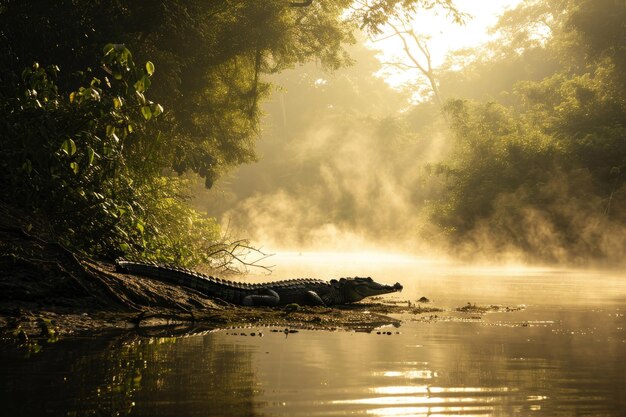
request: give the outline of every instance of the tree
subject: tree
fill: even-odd
[[[414,74],[415,85],[412,85],[414,95],[424,100],[431,95],[439,109],[443,106],[444,100],[441,95],[438,76],[433,65],[431,53],[428,43],[429,38],[427,35],[418,33],[413,23],[418,13],[416,3],[398,2],[388,2],[388,3],[364,1],[356,3],[366,10],[364,14],[374,22],[379,22],[375,16],[382,10],[386,11],[384,22],[377,23],[368,28],[369,36],[374,43],[393,39],[398,40],[403,51],[402,56],[394,56],[388,61],[382,63],[384,69],[389,68]],[[421,5],[427,9],[436,8],[443,9],[454,22],[462,24],[466,15],[457,10],[450,1],[434,1]]]
[[[346,2],[314,3],[310,7],[292,8],[282,1],[252,2],[225,0],[215,2],[168,0],[151,4],[62,0],[51,5],[50,1],[38,0],[33,2],[7,1],[0,12],[0,20],[2,24],[1,51],[6,58],[0,72],[13,78],[34,61],[47,65],[60,63],[63,71],[58,82],[62,90],[76,87],[75,72],[99,66],[98,51],[110,41],[126,45],[140,60],[150,58],[159,69],[154,79],[153,97],[168,109],[160,124],[161,132],[171,137],[171,167],[179,173],[191,171],[203,177],[209,187],[221,172],[231,167],[254,159],[254,138],[257,132],[259,100],[269,92],[269,85],[263,81],[262,74],[273,73],[317,57],[327,68],[335,68],[347,62],[340,45],[351,41],[351,24],[339,19]],[[3,90],[15,91],[14,83],[3,82]]]
[[[223,171],[255,159],[254,141],[258,134],[259,102],[271,91],[267,76],[313,59],[331,71],[351,62],[342,47],[353,41],[353,33],[361,23],[372,29],[386,20],[381,16],[367,20],[363,14],[344,15],[353,2],[347,0],[291,2],[280,0],[253,2],[241,0],[164,0],[150,3],[109,0],[36,0],[28,2],[9,0],[0,3],[0,104],[3,110],[0,128],[3,153],[0,165],[3,180],[0,190],[2,203],[21,211],[25,217],[44,224],[55,241],[92,255],[112,257],[122,253],[180,263],[208,262],[207,253],[225,253],[222,249],[209,248],[220,239],[216,221],[191,209],[186,203],[189,190],[184,173],[198,174],[209,188]],[[421,0],[402,2],[408,7],[432,4]]]
[[[518,82],[506,92],[508,98],[502,103],[480,103],[463,100],[452,101],[446,106],[452,120],[455,143],[452,157],[436,169],[447,178],[447,187],[435,206],[431,218],[455,240],[466,242],[474,251],[485,247],[500,253],[509,249],[520,250],[535,259],[565,261],[601,258],[619,261],[624,256],[626,217],[614,208],[626,203],[626,140],[626,103],[622,72],[623,20],[613,21],[612,16],[623,16],[626,8],[622,2],[591,2],[580,0],[562,1],[551,0],[526,2],[504,16],[499,25],[506,35],[503,50],[523,58],[536,51],[556,57],[557,69],[544,78]],[[533,34],[537,27],[550,27],[549,35],[537,43]],[[508,60],[508,55],[492,54],[492,61]],[[490,67],[475,66],[474,71]],[[540,74],[541,70],[528,73]]]

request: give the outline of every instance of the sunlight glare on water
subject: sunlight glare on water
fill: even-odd
[[[274,266],[272,276],[252,274],[245,278],[256,282],[274,279],[309,278],[329,279],[342,277],[369,276],[380,282],[391,284],[399,281],[404,287],[403,293],[387,297],[394,299],[416,300],[422,296],[447,306],[476,302],[509,303],[527,304],[532,302],[565,303],[590,303],[601,302],[612,298],[615,286],[622,290],[626,288],[623,272],[616,270],[605,271],[543,266],[532,266],[516,263],[481,265],[466,264],[450,260],[415,256],[408,254],[371,249],[363,251],[277,251],[270,261]],[[504,280],[507,285],[494,285]],[[464,291],[457,291],[461,285]]]

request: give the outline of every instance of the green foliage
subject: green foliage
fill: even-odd
[[[163,112],[163,107],[145,97],[156,67],[150,62],[144,67],[136,66],[129,50],[122,45],[109,44],[104,47],[102,64],[105,72],[69,93],[60,93],[56,81],[60,69],[54,65],[46,69],[37,64],[23,71],[20,87],[24,94],[2,99],[3,112],[0,121],[0,146],[3,150],[0,166],[0,175],[4,180],[0,186],[0,198],[7,203],[29,215],[48,219],[52,233],[63,245],[92,254],[112,257],[120,254],[137,255],[180,263],[199,262],[199,256],[192,251],[203,247],[203,239],[217,239],[218,228],[213,219],[204,218],[186,206],[183,197],[182,180],[163,177],[161,173],[168,165],[167,148],[171,145],[154,130],[152,121]]]
[[[306,7],[291,7],[291,3],[280,0],[258,2],[185,0],[167,0],[153,3],[137,2],[96,2],[84,0],[58,0],[52,9],[47,2],[7,0],[0,8],[0,97],[4,110],[0,124],[3,154],[0,170],[5,181],[0,186],[1,199],[39,217],[49,217],[52,231],[62,243],[95,255],[114,256],[121,253],[179,263],[204,262],[217,251],[227,258],[233,248],[223,243],[213,246],[219,231],[214,219],[206,217],[186,206],[187,180],[169,176],[191,172],[200,176],[209,188],[228,168],[255,160],[254,143],[258,133],[259,103],[271,90],[263,77],[314,59],[331,71],[350,62],[342,47],[353,40],[354,20],[342,18],[350,1],[314,2]],[[36,61],[43,64],[22,73],[24,66]],[[52,63],[62,63],[61,70]]]
[[[590,258],[607,258],[618,260],[623,254],[626,217],[619,208],[626,202],[626,101],[623,77],[624,30],[622,18],[619,23],[612,16],[623,16],[626,11],[624,2],[602,1],[597,2],[544,0],[528,2],[504,15],[498,28],[506,34],[505,50],[515,51],[521,63],[530,52],[557,57],[558,69],[544,78],[518,82],[508,90],[502,104],[456,100],[448,103],[446,110],[451,119],[451,128],[455,138],[453,155],[436,169],[446,176],[446,190],[433,207],[431,218],[456,241],[471,242],[474,248],[486,245],[497,251],[515,248],[541,260],[566,260]],[[544,39],[537,38],[537,28],[548,25],[549,33]],[[509,60],[506,55],[491,62]],[[529,73],[540,74],[536,67]],[[474,70],[488,67],[474,65]]]
[[[135,219],[129,218],[136,223],[128,225],[129,229],[134,229],[141,240],[140,251],[134,253],[142,259],[185,265],[212,264],[214,260],[210,257],[215,248],[222,240],[219,226],[214,218],[207,217],[186,204],[190,181],[180,177],[158,176],[140,188],[137,198],[143,202],[144,215]]]
[[[376,0],[369,2],[361,2],[353,4],[353,10],[361,28],[373,34],[380,34],[385,23],[395,14],[401,9],[407,12],[414,12],[419,9],[430,9],[439,7],[446,11],[449,17],[458,23],[463,23],[466,16],[458,10],[452,0]]]
[[[211,187],[219,176],[232,167],[256,160],[254,142],[258,135],[259,103],[270,91],[266,76],[315,59],[324,69],[335,70],[351,62],[342,47],[355,41],[353,33],[359,26],[375,32],[400,7],[412,10],[439,6],[458,20],[463,19],[450,0],[379,0],[359,7],[349,0],[303,2],[302,8],[287,0],[243,1],[239,0],[164,0],[156,2],[120,2],[81,0],[57,0],[52,8],[47,1],[5,0],[0,8],[0,53],[4,58],[0,64],[0,71],[5,81],[34,61],[46,64],[62,63],[63,69],[57,84],[64,90],[75,89],[75,72],[100,66],[99,52],[104,44],[113,41],[130,49],[139,61],[150,59],[153,65],[146,66],[146,78],[134,80],[139,92],[150,85],[153,66],[160,70],[154,74],[155,86],[150,90],[153,99],[167,107],[167,114],[157,122],[162,133],[172,137],[170,167],[179,173],[191,171],[203,177],[207,187]],[[155,115],[150,108],[142,107],[143,118],[150,119]],[[14,95],[15,91],[6,92],[6,86],[16,84],[12,81],[0,87],[0,94]],[[115,71],[112,78],[122,75]]]
[[[448,185],[444,203],[433,215],[435,222],[452,232],[461,233],[471,230],[477,220],[488,217],[492,214],[493,203],[501,193],[513,192],[523,186],[532,187],[546,181],[558,150],[550,138],[532,124],[519,120],[504,107],[495,103],[480,104],[461,101],[452,101],[447,104],[446,110],[451,116],[452,126],[456,139],[453,156],[448,163],[437,167],[439,173],[445,173],[448,178]]]
[[[89,0],[58,0],[52,9],[48,2],[7,0],[0,10],[0,52],[5,58],[0,65],[0,74],[14,74],[33,61],[45,63],[63,63],[63,72],[57,81],[62,90],[75,89],[74,73],[100,66],[98,51],[111,40],[132,50],[135,58],[141,61],[151,60],[145,67],[145,75],[133,80],[133,88],[140,93],[150,88],[151,96],[167,109],[167,114],[157,122],[163,135],[172,136],[170,167],[180,174],[190,170],[205,179],[206,186],[210,187],[220,175],[232,167],[255,160],[254,141],[258,133],[259,103],[269,92],[270,86],[262,77],[316,58],[326,68],[335,69],[349,62],[341,46],[353,41],[352,34],[355,24],[341,17],[350,1],[314,2],[309,7],[290,7],[288,1],[279,0],[244,2],[237,0],[166,0],[152,3],[140,2],[96,2]],[[117,54],[119,61],[110,68],[112,80],[120,80],[124,62],[134,56]],[[163,110],[146,106],[141,107],[141,115],[148,121]]]

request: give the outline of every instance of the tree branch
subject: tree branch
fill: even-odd
[[[233,242],[217,244],[213,246],[214,250],[206,255],[219,261],[217,264],[210,265],[211,268],[222,272],[237,273],[245,273],[249,272],[250,268],[259,268],[271,274],[274,265],[264,265],[260,263],[274,255],[265,253],[259,248],[252,247],[244,240],[238,240]],[[257,254],[256,259],[250,260],[246,259],[252,254]]]
[[[289,5],[291,7],[306,7],[310,6],[313,2],[313,0],[305,0],[301,2],[290,2]]]

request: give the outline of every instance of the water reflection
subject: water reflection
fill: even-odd
[[[16,357],[17,351],[10,349],[3,350],[3,371],[0,398],[7,415],[39,416],[48,414],[70,416],[121,416],[128,415],[151,416],[174,416],[178,415],[227,416],[260,415],[255,400],[262,392],[255,384],[251,361],[252,350],[243,345],[217,344],[214,337],[129,339],[126,335],[104,341],[100,339],[64,341],[53,349],[44,349],[40,356],[26,360]]]
[[[504,407],[514,398],[516,389],[511,389],[505,386],[501,387],[444,387],[428,385],[387,385],[368,389],[370,393],[379,395],[355,399],[334,401],[335,404],[377,406],[366,410],[368,415],[391,416],[467,415],[471,416],[494,415],[498,409]],[[382,375],[389,377],[398,378],[400,383],[407,379],[415,379],[414,375],[428,375],[427,379],[438,376],[433,371],[422,371],[387,372]],[[537,402],[549,398],[545,396],[531,395],[524,399],[520,398],[518,402],[528,402],[533,403],[528,408],[536,411],[542,408]]]
[[[173,338],[148,338],[125,335],[87,339],[65,339],[24,360],[22,352],[0,345],[0,396],[2,415],[13,416],[215,416],[330,416],[353,415],[400,416],[504,416],[521,415],[546,416],[565,415],[621,417],[626,407],[626,337],[624,311],[625,287],[620,283],[597,287],[601,294],[613,294],[605,300],[586,298],[584,303],[546,300],[590,291],[578,281],[558,282],[550,275],[543,293],[532,299],[524,292],[527,310],[483,315],[478,321],[454,320],[462,313],[448,312],[448,319],[432,322],[414,321],[415,316],[407,314],[398,334],[390,336],[363,333],[302,331],[288,336],[263,329],[264,337],[243,336],[261,330],[221,331],[191,337]],[[491,282],[495,294],[518,294],[519,276]],[[458,294],[466,292],[458,279]],[[466,277],[471,288],[473,277]]]
[[[486,416],[491,415],[493,408],[491,407],[479,406],[465,406],[461,407],[395,407],[375,409],[371,409],[367,411],[367,415],[383,416],[406,417],[434,417],[456,415],[461,415],[470,417],[475,416]]]

